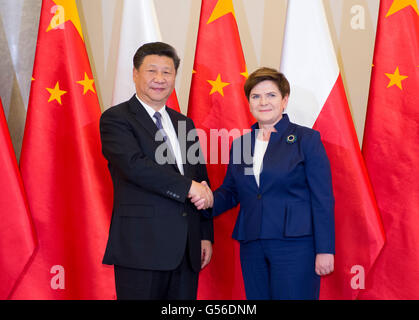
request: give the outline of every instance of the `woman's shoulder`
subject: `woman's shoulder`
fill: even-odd
[[[291,131],[299,136],[304,139],[316,138],[320,138],[320,133],[319,131],[309,127],[297,124],[293,122],[290,122],[290,127],[289,125],[290,131]]]

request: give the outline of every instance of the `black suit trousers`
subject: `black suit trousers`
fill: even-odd
[[[198,280],[199,272],[194,271],[191,266],[187,244],[185,253],[179,266],[175,270],[165,271],[149,270],[128,268],[116,265],[114,265],[117,300],[196,300],[197,294]]]

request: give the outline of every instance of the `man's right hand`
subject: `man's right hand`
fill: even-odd
[[[204,181],[201,183],[195,182],[197,181],[192,181],[192,185],[191,186],[188,194],[188,198],[190,198],[192,203],[194,203],[198,210],[205,209],[207,209],[213,206],[213,195],[211,190],[206,182]]]

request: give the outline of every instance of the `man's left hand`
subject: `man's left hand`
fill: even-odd
[[[201,269],[202,269],[210,262],[212,255],[212,245],[211,241],[207,240],[201,240]]]

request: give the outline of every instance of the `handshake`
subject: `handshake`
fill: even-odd
[[[188,198],[190,198],[192,203],[195,205],[198,210],[207,209],[212,207],[214,199],[213,198],[213,194],[206,181],[202,181],[201,183],[195,182],[197,181],[192,181],[192,185],[191,186],[188,194]]]

